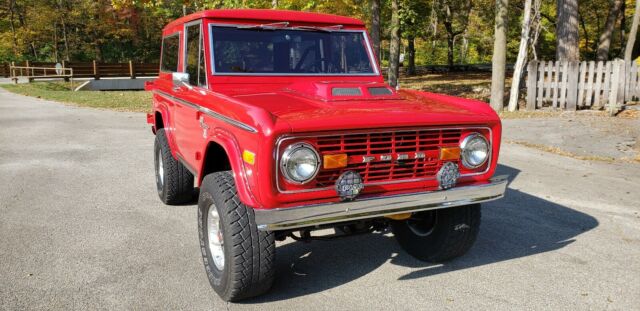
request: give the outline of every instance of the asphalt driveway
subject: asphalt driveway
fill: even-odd
[[[271,294],[240,304],[226,304],[217,298],[206,280],[198,247],[195,205],[164,206],[155,193],[152,153],[153,137],[142,114],[78,108],[12,94],[0,89],[0,309],[12,310],[33,309],[154,309],[220,310],[224,309],[309,310],[544,309],[640,309],[640,164],[581,161],[511,144],[503,145],[499,173],[512,175],[506,199],[484,205],[480,238],[467,256],[442,265],[428,265],[412,259],[399,248],[391,234],[374,234],[329,242],[295,243],[288,240],[277,247],[278,278]]]

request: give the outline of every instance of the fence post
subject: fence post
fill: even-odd
[[[566,110],[577,110],[578,96],[579,77],[580,67],[580,63],[576,62],[569,62],[568,69],[566,73],[568,76],[568,86],[566,96]]]
[[[621,77],[623,77],[624,73],[624,62],[620,60],[614,60],[613,63],[613,71],[611,79],[611,88],[608,99],[607,110],[610,116],[612,116],[616,114],[618,110],[618,103],[621,96],[624,100],[624,81],[621,81]]]
[[[27,72],[27,76],[33,76],[34,74],[33,70],[31,68],[31,70],[29,69],[30,65],[29,61],[27,61],[29,60],[25,61],[25,64],[27,68],[26,70]],[[28,82],[33,82],[33,79],[32,78],[28,78]]]
[[[624,106],[625,102],[626,87],[627,73],[626,68],[627,70],[626,62],[623,60],[619,60],[620,64],[620,81],[618,85],[618,92],[616,102],[615,113],[616,113]]]
[[[99,68],[97,63],[96,60],[93,60],[93,68],[94,78],[95,80],[99,80],[100,78]]]
[[[134,64],[130,59],[129,61],[129,67],[130,75],[131,79],[136,79],[135,68]]]
[[[67,70],[66,71],[67,65],[67,64],[66,60],[62,60],[62,63],[61,63],[63,70],[63,74],[66,74]],[[64,81],[67,82],[69,81],[69,77],[64,77]]]
[[[536,108],[537,81],[538,71],[538,60],[533,60],[529,62],[527,70],[528,74],[527,83],[527,97],[526,110],[535,110]]]
[[[18,82],[18,77],[16,75],[15,62],[12,61],[11,63],[10,72],[11,70],[10,74],[15,84],[19,83]]]

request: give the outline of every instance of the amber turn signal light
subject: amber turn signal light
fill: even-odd
[[[346,154],[333,154],[329,155],[324,155],[323,160],[323,167],[326,169],[342,168],[347,166],[348,162],[348,158]]]
[[[445,147],[440,149],[440,159],[443,160],[456,160],[460,159],[461,154],[461,150],[460,147]]]
[[[244,150],[242,155],[244,162],[249,163],[247,164],[254,165],[255,163],[255,153],[252,152],[247,150]]]

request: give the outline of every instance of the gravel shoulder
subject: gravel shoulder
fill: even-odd
[[[510,174],[511,180],[506,198],[484,205],[480,238],[467,256],[441,265],[427,265],[404,254],[390,234],[373,234],[330,242],[296,243],[289,241],[277,244],[278,278],[271,294],[240,304],[225,304],[217,298],[208,283],[199,255],[195,204],[180,206],[164,206],[155,193],[152,156],[153,137],[142,114],[80,108],[13,94],[0,89],[0,263],[0,309],[16,310],[137,309],[243,310],[336,309],[370,310],[385,309],[483,309],[502,310],[525,309],[637,309],[640,304],[640,193],[640,163],[578,160],[514,144],[503,144],[498,174]],[[532,136],[534,129],[516,120],[504,122],[509,132],[528,131]],[[505,139],[520,139],[505,131]]]

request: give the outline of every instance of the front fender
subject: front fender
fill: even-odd
[[[246,205],[252,207],[259,207],[261,206],[251,190],[245,166],[245,164],[242,159],[242,152],[238,142],[232,133],[220,128],[216,128],[213,132],[203,151],[203,159],[207,159],[207,146],[212,142],[217,144],[223,148],[226,154],[232,169],[233,175],[239,198]],[[204,178],[205,161],[203,161],[199,170],[199,175],[197,178],[198,184],[199,186]]]

